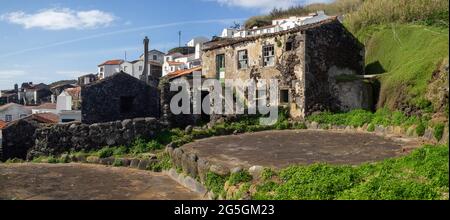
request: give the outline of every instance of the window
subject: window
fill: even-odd
[[[133,107],[134,97],[124,96],[122,97],[120,97],[120,112],[123,114],[130,113],[133,109]]]
[[[104,72],[104,67],[101,67],[100,70],[100,72]]]
[[[139,66],[139,71],[142,71],[142,66]]]
[[[275,58],[274,47],[273,45],[263,46],[263,66],[273,66],[275,63]]]
[[[287,89],[281,89],[280,92],[280,103],[283,104],[289,103],[289,90]]]
[[[238,69],[244,69],[248,67],[248,51],[246,50],[241,50],[239,51],[238,52]]]
[[[25,114],[20,114],[20,116],[18,117],[23,118],[28,116]]]
[[[156,61],[157,59],[157,55],[153,55],[153,60]]]
[[[127,72],[127,66],[124,66],[123,69],[124,72]]]
[[[294,40],[290,39],[286,42],[286,46],[285,50],[288,51],[292,51],[293,49],[293,41]]]
[[[7,122],[11,122],[12,120],[12,115],[5,115],[5,121]]]
[[[166,57],[166,61],[170,61],[170,57]]]

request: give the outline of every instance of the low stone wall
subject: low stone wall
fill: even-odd
[[[11,123],[0,132],[2,132],[2,136],[0,148],[0,161],[4,161],[15,158],[22,159],[26,159],[27,152],[34,144],[34,138],[35,130],[42,126],[42,125],[32,120],[27,120],[23,119]]]
[[[66,152],[75,151],[87,151],[99,149],[106,146],[126,146],[131,145],[134,140],[139,137],[148,138],[153,138],[163,127],[159,120],[152,118],[138,118],[119,121],[89,125],[85,124],[77,123],[60,124],[37,129],[35,133],[35,144],[28,153],[27,160],[39,156],[58,155]]]

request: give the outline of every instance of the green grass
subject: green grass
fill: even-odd
[[[242,171],[240,172],[239,172],[231,174],[228,181],[230,185],[235,185],[240,183],[244,183],[248,182],[252,180],[252,176],[247,172],[249,171]]]
[[[253,199],[308,200],[408,200],[420,199],[418,200],[444,199],[444,193],[448,193],[449,163],[449,155],[448,146],[426,146],[411,153],[410,155],[373,164],[366,164],[355,167],[351,166],[338,166],[322,164],[317,164],[306,166],[294,166],[281,170],[277,175],[279,183],[270,180],[260,183],[256,186],[257,192],[253,195]]]
[[[338,113],[324,112],[312,115],[306,118],[308,119],[306,120],[318,122],[320,124],[327,124],[360,127],[365,124],[369,124],[368,131],[374,131],[376,125],[391,126],[391,125],[408,127],[412,125],[421,125],[426,126],[427,124],[428,118],[420,118],[416,116],[407,116],[403,113],[399,111],[395,111],[393,112],[385,108],[383,108],[374,113],[364,110],[355,110],[348,112],[342,113]]]
[[[433,134],[436,139],[436,140],[440,141],[442,138],[444,133],[445,127],[445,125],[443,124],[437,124],[434,129],[434,130]]]
[[[449,43],[448,38],[448,27],[444,28],[407,24],[390,24],[365,27],[355,34],[366,47],[366,63],[369,67],[375,64],[384,70],[385,74],[380,79],[381,85],[380,97],[378,107],[387,107],[394,111],[400,104],[404,104],[418,107],[426,112],[432,111],[430,103],[425,96],[427,90],[428,82],[432,77],[433,73],[444,59],[448,58],[448,47]],[[372,70],[367,67],[367,74],[377,73]]]

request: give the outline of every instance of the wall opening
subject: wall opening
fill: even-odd
[[[123,96],[121,97],[120,98],[120,111],[122,114],[126,114],[132,112],[133,109],[134,97],[128,96]]]
[[[289,90],[287,89],[281,89],[280,92],[280,104],[285,104],[289,103]]]

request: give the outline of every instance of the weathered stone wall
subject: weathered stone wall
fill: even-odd
[[[306,64],[305,87],[305,113],[310,114],[316,111],[323,111],[327,110],[336,111],[344,111],[357,108],[366,108],[371,105],[371,98],[367,98],[370,94],[370,88],[364,85],[361,80],[348,80],[342,85],[338,78],[352,78],[352,76],[364,74],[364,47],[339,21],[334,21],[305,31],[305,59]]]
[[[28,154],[27,158],[31,159],[37,156],[46,155],[58,155],[66,152],[83,150],[88,151],[98,149],[107,146],[129,146],[137,137],[148,138],[153,138],[163,127],[159,120],[152,118],[137,118],[135,119],[128,119],[121,121],[117,121],[105,123],[93,124],[92,125],[77,123],[60,124],[41,128],[36,130],[35,134],[34,145]]]
[[[280,89],[285,89],[289,90],[289,104],[291,116],[295,118],[304,116],[304,105],[303,101],[304,91],[304,36],[301,31],[296,32],[283,32],[266,36],[256,37],[252,40],[240,42],[235,44],[211,50],[205,50],[202,57],[203,61],[202,70],[206,78],[216,78],[216,55],[225,54],[225,79],[240,79],[244,81],[250,79],[256,80],[263,79],[278,79],[280,83]],[[272,66],[263,66],[263,47],[267,45],[273,45],[275,54],[275,64]],[[248,68],[238,69],[238,63],[237,52],[241,50],[247,50],[248,54]],[[292,49],[287,51],[287,41],[292,42]]]
[[[24,119],[13,122],[6,127],[2,131],[2,142],[0,152],[0,160],[4,161],[15,158],[22,159],[26,159],[27,151],[34,146],[34,138],[35,130],[42,126],[42,125],[32,120],[25,120]]]
[[[142,117],[159,117],[160,108],[159,105],[159,92],[156,87],[147,85],[146,83],[135,78],[127,74],[122,72],[82,87],[81,93],[82,99],[82,122],[88,124],[98,123]]]
[[[161,102],[161,121],[169,127],[178,128],[184,128],[190,125],[195,125],[201,120],[201,115],[191,114],[181,114],[177,115],[172,113],[170,109],[170,105],[172,98],[179,92],[170,91],[170,84],[171,83],[167,82],[160,83],[161,99],[160,104]],[[191,112],[192,110],[192,101],[191,103]]]

